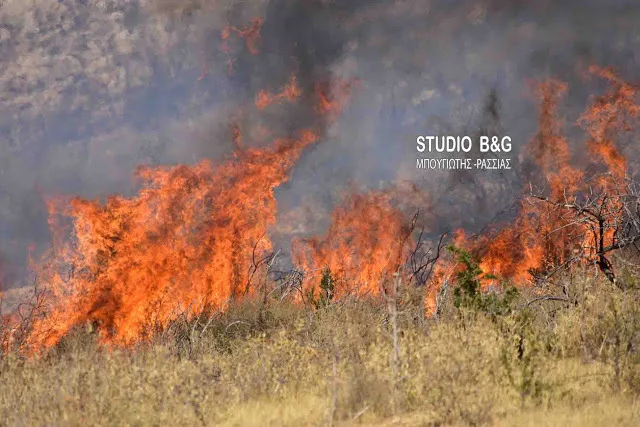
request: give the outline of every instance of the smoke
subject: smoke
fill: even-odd
[[[322,230],[342,192],[352,188],[384,188],[403,179],[415,182],[430,194],[436,219],[432,231],[461,227],[477,230],[504,208],[523,181],[521,165],[514,171],[428,172],[415,170],[416,135],[503,133],[513,138],[515,152],[510,157],[527,166],[522,147],[533,137],[536,121],[534,104],[527,96],[529,79],[557,78],[569,83],[570,91],[563,107],[570,124],[598,83],[584,80],[587,65],[614,66],[623,78],[637,79],[640,44],[640,5],[634,1],[617,1],[397,0],[273,0],[264,2],[141,0],[82,1],[6,0],[0,8],[0,254],[5,260],[4,284],[15,284],[24,276],[29,245],[44,250],[50,242],[44,198],[53,194],[75,194],[90,198],[103,198],[112,193],[132,194],[138,184],[130,177],[137,164],[194,163],[203,158],[218,160],[233,153],[231,130],[237,124],[247,145],[262,145],[277,137],[288,137],[307,127],[322,129],[322,142],[307,151],[295,169],[291,180],[279,189],[279,244],[285,246],[291,234],[307,234]],[[351,101],[337,121],[317,114],[317,91],[335,92],[343,82],[351,83]],[[258,91],[279,92],[290,80],[294,75],[301,94],[297,103],[279,103],[261,111],[253,106]],[[258,37],[246,35],[256,17],[262,19]],[[220,37],[230,27],[226,41]]]

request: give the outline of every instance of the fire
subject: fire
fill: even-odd
[[[572,156],[568,142],[562,133],[563,122],[558,118],[558,104],[566,94],[568,87],[565,83],[555,80],[550,80],[540,83],[534,83],[533,92],[539,103],[540,108],[538,125],[539,130],[531,142],[528,151],[532,156],[539,169],[544,172],[545,179],[549,185],[554,198],[560,197],[566,187],[570,188],[572,192],[576,191],[583,174],[582,170],[574,168],[570,163]]]
[[[257,17],[252,19],[250,23],[247,27],[240,29],[234,26],[228,25],[224,27],[220,33],[221,44],[220,49],[226,54],[227,58],[226,63],[227,72],[230,76],[233,72],[235,60],[231,55],[231,47],[228,45],[232,34],[236,34],[239,38],[244,39],[246,48],[252,55],[257,55],[259,52],[258,45],[261,38],[261,31],[263,23],[263,19]],[[198,80],[204,79],[208,73],[208,68],[205,66]]]
[[[165,326],[174,318],[176,310],[194,314],[208,307],[224,308],[231,298],[249,296],[255,291],[251,282],[252,259],[263,257],[272,249],[268,233],[277,213],[274,189],[287,180],[288,174],[304,149],[318,139],[318,133],[304,130],[296,140],[283,139],[266,148],[244,148],[240,128],[235,124],[231,132],[236,154],[225,163],[214,165],[206,161],[194,166],[146,167],[137,170],[144,187],[134,198],[112,196],[106,203],[76,198],[67,203],[50,203],[55,252],[44,270],[54,303],[50,315],[36,322],[32,339],[35,346],[52,346],[74,326],[88,321],[97,324],[104,343],[124,345],[143,339],[150,326]],[[391,275],[401,270],[416,243],[412,227],[392,190],[349,194],[331,215],[331,225],[324,235],[293,241],[293,263],[307,273],[303,286],[305,294],[316,291],[320,272],[328,268],[335,280],[334,297],[378,295]],[[485,288],[505,279],[521,286],[529,282],[533,271],[545,271],[569,261],[577,252],[590,250],[590,239],[584,224],[575,223],[552,205],[522,200],[515,222],[491,234],[472,238],[460,230],[455,234],[454,245],[468,249],[477,256],[481,269],[497,279],[482,279]],[[572,166],[573,156],[558,116],[558,106],[568,89],[566,84],[553,80],[536,84],[533,90],[539,103],[539,130],[527,148],[541,172],[550,201],[572,200],[588,189],[583,169]],[[591,72],[608,80],[614,88],[594,101],[579,120],[589,135],[590,160],[617,176],[626,174],[626,162],[614,142],[617,130],[628,130],[640,111],[634,100],[637,88],[598,68]],[[351,83],[339,82],[331,92],[322,84],[316,86],[317,112],[334,119],[343,109],[351,89]],[[425,308],[428,315],[435,313],[440,288],[459,268],[452,259],[437,265],[425,295]],[[301,95],[293,76],[282,91],[274,95],[261,91],[255,102],[260,109],[280,100],[294,101]],[[59,218],[72,218],[74,241],[63,243]],[[612,185],[604,180],[597,185]]]
[[[254,18],[247,27],[240,29],[234,26],[225,26],[221,32],[221,38],[223,41],[222,50],[228,53],[229,49],[227,42],[230,38],[231,34],[234,33],[240,38],[244,39],[247,50],[254,55],[260,53],[257,46],[260,40],[260,34],[263,23],[262,18]]]
[[[319,100],[316,108],[319,113],[334,119],[339,116],[350,97],[353,89],[355,85],[359,85],[359,81],[355,80],[356,81],[336,80],[330,85],[326,82],[316,84],[316,94]]]
[[[296,79],[294,75],[292,75],[289,80],[288,84],[282,89],[282,91],[276,94],[269,94],[266,90],[261,90],[258,94],[256,98],[255,104],[258,109],[264,109],[273,104],[282,100],[286,100],[293,103],[301,94],[301,91],[297,85]]]
[[[293,241],[294,262],[308,274],[304,286],[306,292],[314,290],[324,269],[328,268],[336,282],[335,297],[339,298],[349,294],[360,296],[367,295],[377,295],[385,281],[406,261],[413,239],[404,213],[393,204],[391,191],[376,191],[367,193],[350,195],[332,214],[330,227],[325,235],[304,240]]]
[[[252,281],[258,267],[253,262],[271,252],[272,246],[268,233],[276,219],[277,209],[274,189],[288,179],[288,174],[305,148],[319,139],[319,131],[303,130],[297,139],[278,139],[268,148],[245,148],[241,129],[234,121],[230,131],[235,153],[228,161],[216,165],[206,160],[194,166],[180,165],[169,167],[140,167],[136,173],[143,187],[135,197],[112,196],[104,204],[96,200],[53,198],[48,201],[54,248],[38,269],[41,280],[47,284],[50,307],[46,315],[35,322],[30,344],[36,349],[53,346],[76,325],[91,323],[97,327],[103,343],[109,345],[128,345],[145,338],[157,328],[164,328],[179,314],[196,315],[208,308],[224,309],[230,299],[251,296],[255,290]],[[334,91],[315,94],[319,106],[314,110],[320,115],[335,118],[344,106],[349,95],[345,83],[338,83]],[[286,87],[275,96],[261,90],[256,99],[256,108],[261,109],[279,101],[295,102],[302,93],[293,74]],[[248,30],[229,28],[223,34],[224,41],[232,30],[244,37],[251,52],[254,48],[261,21],[255,21]],[[262,134],[271,133],[260,127],[257,132]]]
[[[612,87],[604,96],[596,97],[578,121],[587,132],[590,163],[604,168],[610,175],[604,174],[593,182],[585,177],[584,169],[571,165],[573,158],[568,142],[562,133],[562,122],[558,118],[557,105],[568,90],[567,85],[554,79],[535,85],[534,92],[539,101],[539,130],[531,142],[528,150],[543,173],[544,183],[548,189],[547,199],[553,203],[533,203],[529,200],[522,200],[516,220],[493,235],[470,238],[459,232],[454,244],[469,250],[477,256],[483,272],[523,287],[532,280],[532,271],[546,271],[569,262],[574,257],[593,253],[595,245],[587,224],[577,222],[556,206],[573,203],[595,186],[603,191],[617,191],[627,171],[626,160],[616,145],[615,138],[620,132],[631,130],[633,121],[640,115],[640,106],[635,102],[640,88],[623,81],[611,70],[591,67],[591,73],[608,81]],[[433,315],[437,307],[436,298],[441,287],[456,268],[455,262],[451,260],[436,269],[430,288],[425,297],[426,315]],[[614,242],[613,230],[607,230],[603,238],[608,242]],[[496,283],[494,279],[483,279],[482,284],[485,288]],[[613,200],[612,204],[620,203]]]
[[[634,122],[640,115],[640,106],[635,102],[640,89],[637,85],[630,84],[622,80],[610,69],[604,69],[596,67],[590,67],[591,73],[606,80],[612,85],[612,89],[604,95],[596,98],[591,108],[586,111],[579,121],[587,131],[590,137],[588,145],[593,155],[604,163],[609,171],[619,177],[623,177],[627,169],[626,160],[616,145],[614,137],[621,130],[630,131]]]
[[[50,211],[52,218],[63,216],[72,218],[75,240],[56,250],[55,257],[46,269],[46,281],[52,288],[54,305],[50,315],[36,323],[32,342],[37,346],[52,346],[75,325],[91,322],[97,324],[105,343],[123,345],[139,340],[144,334],[152,317],[155,326],[166,326],[178,310],[195,313],[207,306],[224,307],[229,298],[252,294],[249,272],[253,256],[263,254],[272,248],[266,229],[275,222],[276,206],[274,188],[288,179],[287,175],[304,148],[317,141],[317,134],[305,130],[297,140],[279,140],[266,149],[246,148],[239,157],[217,166],[205,161],[193,166],[181,165],[167,168],[149,167],[140,168],[136,173],[144,184],[139,194],[131,198],[113,196],[105,203],[77,198]]]
[[[275,189],[288,180],[289,173],[306,148],[320,139],[319,130],[301,130],[295,139],[276,139],[271,146],[259,148],[245,146],[239,125],[233,124],[230,132],[235,154],[219,165],[205,160],[193,166],[141,167],[136,171],[142,189],[132,197],[114,195],[103,203],[98,200],[51,198],[48,203],[53,240],[52,251],[38,269],[42,281],[47,284],[49,305],[46,315],[36,318],[29,342],[36,349],[52,347],[76,325],[94,323],[105,345],[128,345],[146,338],[156,328],[165,328],[180,312],[193,316],[208,308],[224,309],[231,299],[250,296],[256,292],[252,279],[257,268],[254,260],[264,258],[273,248],[268,233],[277,220]],[[307,272],[302,291],[315,293],[321,271],[328,269],[335,280],[334,297],[376,295],[383,293],[390,276],[402,270],[417,244],[413,226],[396,197],[395,189],[348,194],[331,215],[331,223],[325,234],[292,242],[293,265]],[[570,259],[577,244],[583,251],[590,249],[584,225],[574,223],[551,204],[523,202],[513,223],[489,235],[471,237],[458,229],[453,244],[470,250],[478,258],[481,269],[497,278],[481,281],[485,288],[505,279],[520,285],[530,281],[532,271],[545,271]],[[550,201],[575,200],[587,188],[583,169],[572,165],[574,154],[562,131],[563,123],[558,117],[558,105],[569,89],[565,83],[554,80],[535,84],[534,93],[539,103],[539,130],[528,148],[542,174]],[[628,130],[640,113],[640,107],[635,101],[639,88],[622,80],[612,70],[593,67],[589,72],[608,81],[613,89],[595,100],[578,121],[587,132],[590,160],[618,177],[625,177],[627,163],[614,139],[619,130]],[[332,124],[343,111],[358,81],[329,80],[318,82],[303,100],[315,99],[314,113],[322,117],[321,124]],[[226,53],[229,73],[233,66],[230,43],[240,38],[249,54],[258,55],[263,19],[255,18],[244,28],[227,25],[220,33],[222,51]],[[293,74],[279,91],[260,90],[253,103],[259,111],[281,102],[297,102],[304,92]],[[459,268],[453,259],[438,264],[424,296],[427,315],[435,313],[439,291]],[[270,136],[271,129],[261,128],[256,133]],[[204,65],[199,80],[203,80],[210,70]],[[610,181],[601,180],[600,187],[612,185]],[[414,192],[408,197],[423,201]]]
[[[141,183],[141,190],[134,197],[112,196],[105,202],[77,198],[53,197],[48,200],[49,223],[53,238],[52,249],[43,261],[33,263],[41,281],[47,285],[48,310],[35,321],[29,344],[36,349],[52,347],[75,326],[90,323],[96,327],[104,345],[128,345],[143,339],[157,328],[164,328],[179,314],[196,315],[208,308],[224,309],[230,299],[248,296],[254,292],[252,281],[258,267],[254,262],[271,252],[272,246],[268,233],[276,219],[277,209],[274,189],[287,180],[290,171],[305,148],[319,139],[320,130],[303,130],[296,139],[279,139],[267,148],[245,148],[243,136],[235,117],[230,130],[234,153],[227,161],[219,164],[203,161],[194,166],[140,167],[135,174]],[[315,91],[317,106],[313,111],[323,118],[320,124],[337,117],[350,96],[349,83],[339,82],[334,85],[322,84],[322,92]],[[233,33],[243,38],[250,53],[256,55],[262,20],[256,17],[247,28],[225,27],[221,33],[223,51],[229,54],[228,41]],[[259,110],[279,101],[296,102],[302,93],[293,74],[281,92],[273,95],[263,90],[258,93],[255,104]],[[258,127],[256,132],[265,135],[272,131]]]

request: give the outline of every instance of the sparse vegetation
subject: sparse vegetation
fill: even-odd
[[[107,349],[98,345],[97,329],[89,325],[75,329],[50,351],[32,358],[9,352],[0,360],[0,417],[5,425],[151,425],[180,423],[187,425],[567,425],[638,425],[640,412],[635,403],[640,391],[639,291],[618,289],[604,278],[594,279],[582,274],[567,274],[564,280],[572,303],[552,300],[535,301],[534,289],[515,295],[504,290],[491,297],[512,307],[505,311],[488,310],[485,304],[461,304],[472,292],[468,289],[451,294],[437,321],[424,320],[419,289],[400,286],[391,312],[388,297],[331,299],[304,304],[272,298],[265,302],[260,298],[231,303],[227,311],[210,311],[194,319],[179,317],[169,328],[154,331],[146,342],[124,349]],[[472,287],[477,265],[460,250],[457,255],[469,262],[457,278]],[[326,271],[321,280],[323,292],[328,292],[331,273]]]

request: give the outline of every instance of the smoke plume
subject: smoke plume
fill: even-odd
[[[233,154],[236,129],[241,130],[244,147],[263,147],[275,138],[295,138],[301,129],[318,129],[320,141],[305,150],[286,183],[277,188],[278,218],[273,232],[276,244],[288,250],[292,235],[302,237],[327,229],[330,211],[348,188],[384,188],[403,180],[410,180],[430,194],[431,232],[460,227],[478,230],[507,205],[528,175],[529,161],[520,155],[520,149],[534,136],[537,119],[529,82],[552,77],[568,83],[570,90],[561,107],[571,125],[599,82],[587,77],[586,69],[593,64],[615,67],[621,77],[636,80],[640,42],[640,4],[631,0],[600,1],[414,0],[382,1],[272,0],[267,2],[140,0],[81,1],[7,0],[0,5],[0,251],[4,286],[14,286],[24,282],[30,247],[35,257],[49,246],[52,238],[48,225],[47,199],[62,194],[102,200],[111,194],[133,195],[141,183],[131,177],[137,165],[195,164],[204,159],[217,162]],[[478,135],[487,133],[512,136],[516,170],[463,173],[415,171],[416,135],[461,134]],[[318,94],[337,102],[348,92],[350,98],[340,115],[318,114]],[[296,104],[274,96],[291,87],[292,77],[299,94]],[[256,108],[256,100],[271,97],[268,109]],[[627,155],[633,164],[639,157]]]

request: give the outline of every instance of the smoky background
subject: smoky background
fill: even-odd
[[[232,124],[242,128],[245,145],[261,146],[310,126],[323,130],[321,142],[307,150],[292,172],[290,180],[278,188],[278,221],[273,231],[274,244],[288,251],[291,238],[322,232],[329,222],[329,213],[347,191],[385,188],[407,180],[428,193],[429,232],[435,233],[459,227],[477,231],[506,208],[522,185],[536,173],[524,148],[536,131],[536,107],[529,90],[531,81],[554,77],[567,82],[571,90],[561,106],[571,141],[582,142],[584,135],[574,123],[591,96],[605,86],[587,75],[586,68],[592,64],[615,67],[621,77],[637,81],[640,40],[640,4],[633,1],[510,1],[362,0],[340,1],[308,0],[235,1],[119,0],[104,1],[5,0],[0,7],[0,270],[4,287],[20,285],[26,276],[29,247],[36,255],[51,244],[45,200],[50,195],[66,194],[103,199],[114,193],[133,195],[140,184],[131,176],[136,166],[193,163],[205,158],[221,162],[233,153]],[[415,137],[419,135],[509,135],[513,142],[514,171],[416,171]],[[317,83],[330,87],[340,81],[356,81],[347,107],[336,121],[318,117],[312,96]],[[303,94],[296,104],[280,103],[260,112],[253,104],[259,90],[278,92],[293,74]],[[228,26],[247,30],[255,18],[263,19],[255,54],[245,39],[232,30],[224,48],[221,32]],[[639,158],[630,136],[623,151],[634,166]]]

